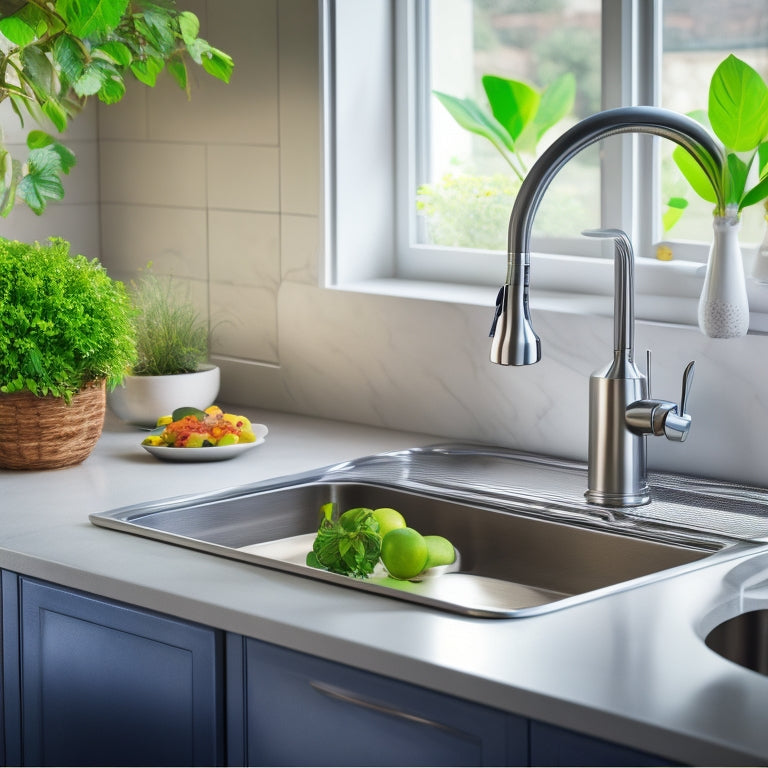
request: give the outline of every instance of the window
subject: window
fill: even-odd
[[[654,103],[683,112],[706,107],[708,84],[715,65],[733,51],[765,75],[768,71],[768,27],[761,0],[737,0],[739,8],[725,11],[715,0],[420,0],[329,0],[329,82],[335,104],[327,130],[333,145],[327,176],[334,183],[329,195],[334,209],[331,250],[336,256],[328,283],[344,286],[370,280],[432,281],[498,287],[506,273],[506,230],[514,192],[513,174],[490,143],[460,128],[434,94],[434,90],[485,103],[480,77],[487,73],[531,82],[540,90],[566,71],[577,73],[575,109],[541,139],[541,148],[577,120],[601,108]],[[638,315],[695,323],[695,305],[711,232],[711,210],[691,193],[670,158],[673,144],[648,136],[615,136],[583,151],[557,174],[536,216],[533,230],[532,301],[540,290],[611,295],[612,287],[611,247],[580,234],[582,229],[609,226],[626,229],[635,245],[637,292],[689,298],[685,319],[654,302],[638,302]],[[684,192],[691,204],[669,232],[663,230],[665,201]],[[744,220],[742,243],[761,239],[764,223],[759,205]],[[662,263],[655,258],[657,242],[674,238],[699,242],[674,243],[675,261]],[[464,201],[477,177],[491,202],[474,207]],[[442,205],[442,230],[428,215]]]

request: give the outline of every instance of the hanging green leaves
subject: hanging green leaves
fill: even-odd
[[[40,125],[48,121],[62,133],[71,119],[81,111],[90,96],[108,104],[119,102],[126,92],[125,78],[129,76],[152,88],[166,67],[177,84],[189,95],[188,61],[195,63],[210,75],[229,83],[234,65],[230,56],[199,37],[200,23],[193,13],[177,9],[173,0],[143,0],[137,4],[125,0],[53,0],[45,3],[0,0],[0,102],[8,98],[23,127],[28,116]],[[8,216],[16,199],[41,214],[49,201],[62,199],[64,192],[60,177],[74,165],[74,155],[53,139],[42,145],[30,146],[29,157],[23,161],[12,158],[0,135],[0,215]]]

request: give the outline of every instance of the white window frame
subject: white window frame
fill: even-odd
[[[413,228],[418,169],[416,165],[417,111],[424,108],[412,75],[428,66],[417,58],[416,36],[425,30],[412,22],[429,0],[323,0],[324,35],[326,254],[325,285],[332,288],[459,301],[458,285],[486,289],[471,294],[476,301],[487,303],[506,275],[505,253],[417,245]],[[601,226],[622,227],[631,237],[635,252],[636,315],[640,318],[694,325],[707,252],[706,244],[675,243],[676,260],[662,263],[653,257],[658,237],[659,188],[656,155],[661,138],[626,134],[603,142]],[[661,38],[660,0],[603,0],[602,25],[603,108],[657,103]],[[611,313],[610,303],[588,299],[613,295],[613,272],[610,243],[586,239],[533,242],[531,302],[536,309],[537,299],[569,311]],[[768,329],[768,290],[750,280],[749,289],[753,328]],[[635,172],[638,168],[654,168],[653,174]],[[602,256],[588,249],[603,248]]]

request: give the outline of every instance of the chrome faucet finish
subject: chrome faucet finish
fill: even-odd
[[[614,359],[607,367],[593,374],[590,380],[590,413],[588,501],[605,506],[633,506],[647,503],[651,500],[646,478],[645,438],[648,434],[665,435],[668,439],[682,442],[687,436],[691,420],[685,409],[693,375],[693,362],[686,368],[683,379],[683,394],[680,404],[650,398],[647,378],[637,368],[633,359],[634,316],[633,259],[631,244],[624,232],[610,229],[586,232],[591,236],[610,237],[615,240]],[[552,144],[531,168],[518,192],[510,219],[508,238],[508,266],[506,282],[499,292],[491,334],[491,361],[502,365],[529,365],[541,359],[541,342],[532,327],[529,304],[530,262],[530,241],[533,219],[544,194],[557,172],[578,152],[605,137],[623,133],[648,133],[673,140],[687,150],[702,168],[716,191],[723,164],[722,151],[703,127],[691,119],[671,111],[653,107],[631,107],[603,111],[579,122]]]

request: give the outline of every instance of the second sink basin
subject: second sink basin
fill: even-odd
[[[488,484],[489,475],[465,494],[438,488],[415,487],[404,475],[394,479],[391,466],[381,459],[364,468],[345,466],[207,495],[120,509],[91,516],[92,523],[227,557],[472,616],[513,618],[541,613],[699,567],[708,557],[734,555],[749,545],[723,537],[692,534],[654,524],[641,526],[604,510],[571,509],[560,500],[547,503],[500,493],[497,485]],[[318,526],[320,506],[333,500],[341,511],[354,507],[394,507],[404,515],[408,525],[425,534],[440,534],[452,541],[460,553],[460,569],[418,581],[398,581],[383,574],[367,579],[356,579],[308,567],[305,562]],[[546,471],[571,472],[573,467],[547,468],[538,460],[529,460],[528,474]]]

